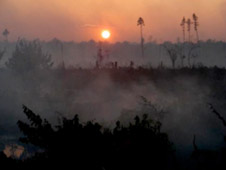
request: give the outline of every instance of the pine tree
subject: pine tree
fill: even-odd
[[[145,26],[144,21],[142,17],[140,17],[137,22],[137,26],[140,26],[141,42],[141,52],[143,58],[144,56],[144,44],[143,31],[143,26]]]
[[[183,33],[183,40],[185,43],[185,28],[186,20],[184,16],[183,18],[180,25],[181,25]]]
[[[186,22],[187,24],[188,38],[188,42],[191,42],[191,25],[193,24],[190,18],[189,19],[188,18]]]
[[[193,16],[194,30],[196,31],[196,35],[197,43],[199,41],[199,37],[198,28],[199,25],[198,18],[194,12]]]
[[[51,68],[53,64],[51,57],[51,55],[43,53],[41,45],[39,41],[35,41],[29,42],[25,40],[18,40],[15,51],[13,53],[11,58],[6,62],[6,66],[10,69],[18,73],[24,74],[22,73],[32,72],[40,70],[47,69]]]

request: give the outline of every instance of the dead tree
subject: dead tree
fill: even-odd
[[[194,56],[195,56],[196,59],[198,56],[197,54],[194,54],[194,51],[199,48],[200,48],[200,46],[196,44],[192,43],[187,44],[189,45],[188,48],[188,53],[187,57],[188,61],[188,66],[191,67],[191,57]]]
[[[178,57],[177,51],[176,51],[175,47],[167,47],[165,44],[164,46],[171,60],[172,64],[172,68],[175,69],[175,64]]]

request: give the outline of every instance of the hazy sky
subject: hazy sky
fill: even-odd
[[[139,29],[136,24],[138,17],[142,16],[145,22],[144,32],[146,41],[150,39],[151,36],[159,42],[166,40],[175,40],[182,35],[181,27],[179,25],[183,16],[190,18],[194,12],[199,16],[200,24],[199,30],[201,39],[205,40],[209,38],[219,40],[226,40],[226,0],[0,0],[0,29],[1,33],[4,28],[8,28],[11,33],[9,37],[10,40],[14,40],[19,37],[25,37],[29,39],[38,38],[46,40],[49,40],[55,37],[65,40],[86,41],[91,39],[98,40],[100,39],[100,33],[102,29],[109,29],[112,33],[111,41],[139,41]]]

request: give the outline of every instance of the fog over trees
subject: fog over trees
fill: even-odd
[[[226,43],[221,41],[209,40],[205,42],[201,41],[200,40],[198,44],[194,43],[185,43],[179,42],[175,43],[169,42],[160,43],[152,42],[148,42],[144,44],[144,48],[145,54],[143,58],[139,57],[141,53],[140,45],[136,43],[126,42],[111,43],[107,42],[102,42],[103,47],[102,52],[104,57],[103,62],[107,63],[110,62],[117,61],[120,66],[125,66],[129,65],[130,61],[134,62],[135,66],[140,66],[138,65],[157,67],[162,63],[168,67],[172,66],[170,56],[164,46],[168,46],[173,49],[177,51],[178,58],[175,62],[175,66],[176,68],[184,66],[199,66],[197,65],[212,66],[225,67],[226,53]],[[92,68],[95,64],[98,57],[99,43],[92,40],[88,42],[82,42],[78,43],[74,42],[63,42],[57,39],[52,39],[54,40],[46,42],[42,41],[39,41],[42,47],[43,54],[51,55],[54,62],[54,67],[58,66],[64,61],[66,67],[75,67]],[[2,67],[5,67],[4,63],[12,56],[13,52],[16,47],[16,42],[11,42],[7,44],[7,48],[5,42],[0,42],[1,48],[6,50],[4,57],[1,61]],[[183,65],[181,60],[183,57]]]
[[[20,39],[16,42],[0,42],[1,61],[0,80],[0,112],[1,116],[0,123],[0,147],[5,153],[14,159],[34,156],[35,152],[44,150],[30,145],[33,141],[22,143],[18,140],[23,135],[17,126],[18,119],[20,121],[19,126],[28,138],[32,136],[35,124],[27,125],[27,120],[21,109],[22,105],[26,105],[25,113],[31,109],[39,115],[27,114],[29,120],[39,121],[41,116],[43,124],[37,126],[43,130],[47,127],[51,132],[50,124],[53,127],[63,120],[70,122],[74,122],[73,116],[78,115],[81,125],[87,122],[87,127],[92,126],[105,128],[111,131],[119,125],[115,122],[120,121],[120,130],[130,133],[130,129],[138,119],[133,120],[137,116],[147,115],[154,122],[161,122],[161,132],[167,134],[169,142],[173,144],[176,163],[168,167],[177,166],[184,168],[190,166],[194,169],[200,166],[206,169],[206,164],[202,163],[202,159],[210,163],[209,168],[219,166],[218,160],[223,159],[222,149],[225,144],[223,132],[225,128],[218,119],[223,120],[226,112],[225,105],[226,93],[225,80],[226,73],[225,66],[226,43],[210,40],[205,42],[199,41],[199,43],[166,42],[159,44],[155,42],[144,43],[145,54],[143,58],[140,57],[140,44],[125,42],[112,44],[102,41],[103,66],[97,67],[95,62],[98,60],[99,42],[92,41],[79,43],[71,42],[63,42],[57,39],[47,42],[38,40],[30,41]],[[215,161],[209,162],[206,153],[213,153]],[[48,135],[47,131],[40,134],[33,133],[38,139],[43,135]],[[98,129],[99,136],[107,137]],[[75,130],[73,126],[67,130]],[[152,129],[156,127],[147,125]],[[135,138],[139,135],[135,132]],[[132,145],[136,148],[140,146]],[[188,162],[183,163],[184,159]],[[166,149],[161,151],[165,153]],[[4,155],[0,155],[4,159]]]
[[[72,0],[65,1],[57,0],[33,2],[29,0],[0,0],[0,142],[0,168],[17,169],[37,169],[118,170],[226,170],[226,44],[223,29],[225,25],[226,3],[221,0],[215,2],[205,1],[150,1],[143,0],[131,1],[98,1],[84,0],[79,2]],[[211,39],[213,36],[222,41]],[[27,39],[23,37],[31,38],[38,37],[37,39]]]

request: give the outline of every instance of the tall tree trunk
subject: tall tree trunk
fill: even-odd
[[[183,29],[183,42],[185,42],[185,29]]]
[[[142,25],[140,26],[141,40],[141,52],[143,58],[144,56],[144,42],[142,29]]]
[[[188,42],[190,43],[191,42],[191,38],[190,31],[188,31],[188,35],[189,33],[188,38]]]
[[[199,34],[197,29],[196,32],[197,42],[199,42]]]

